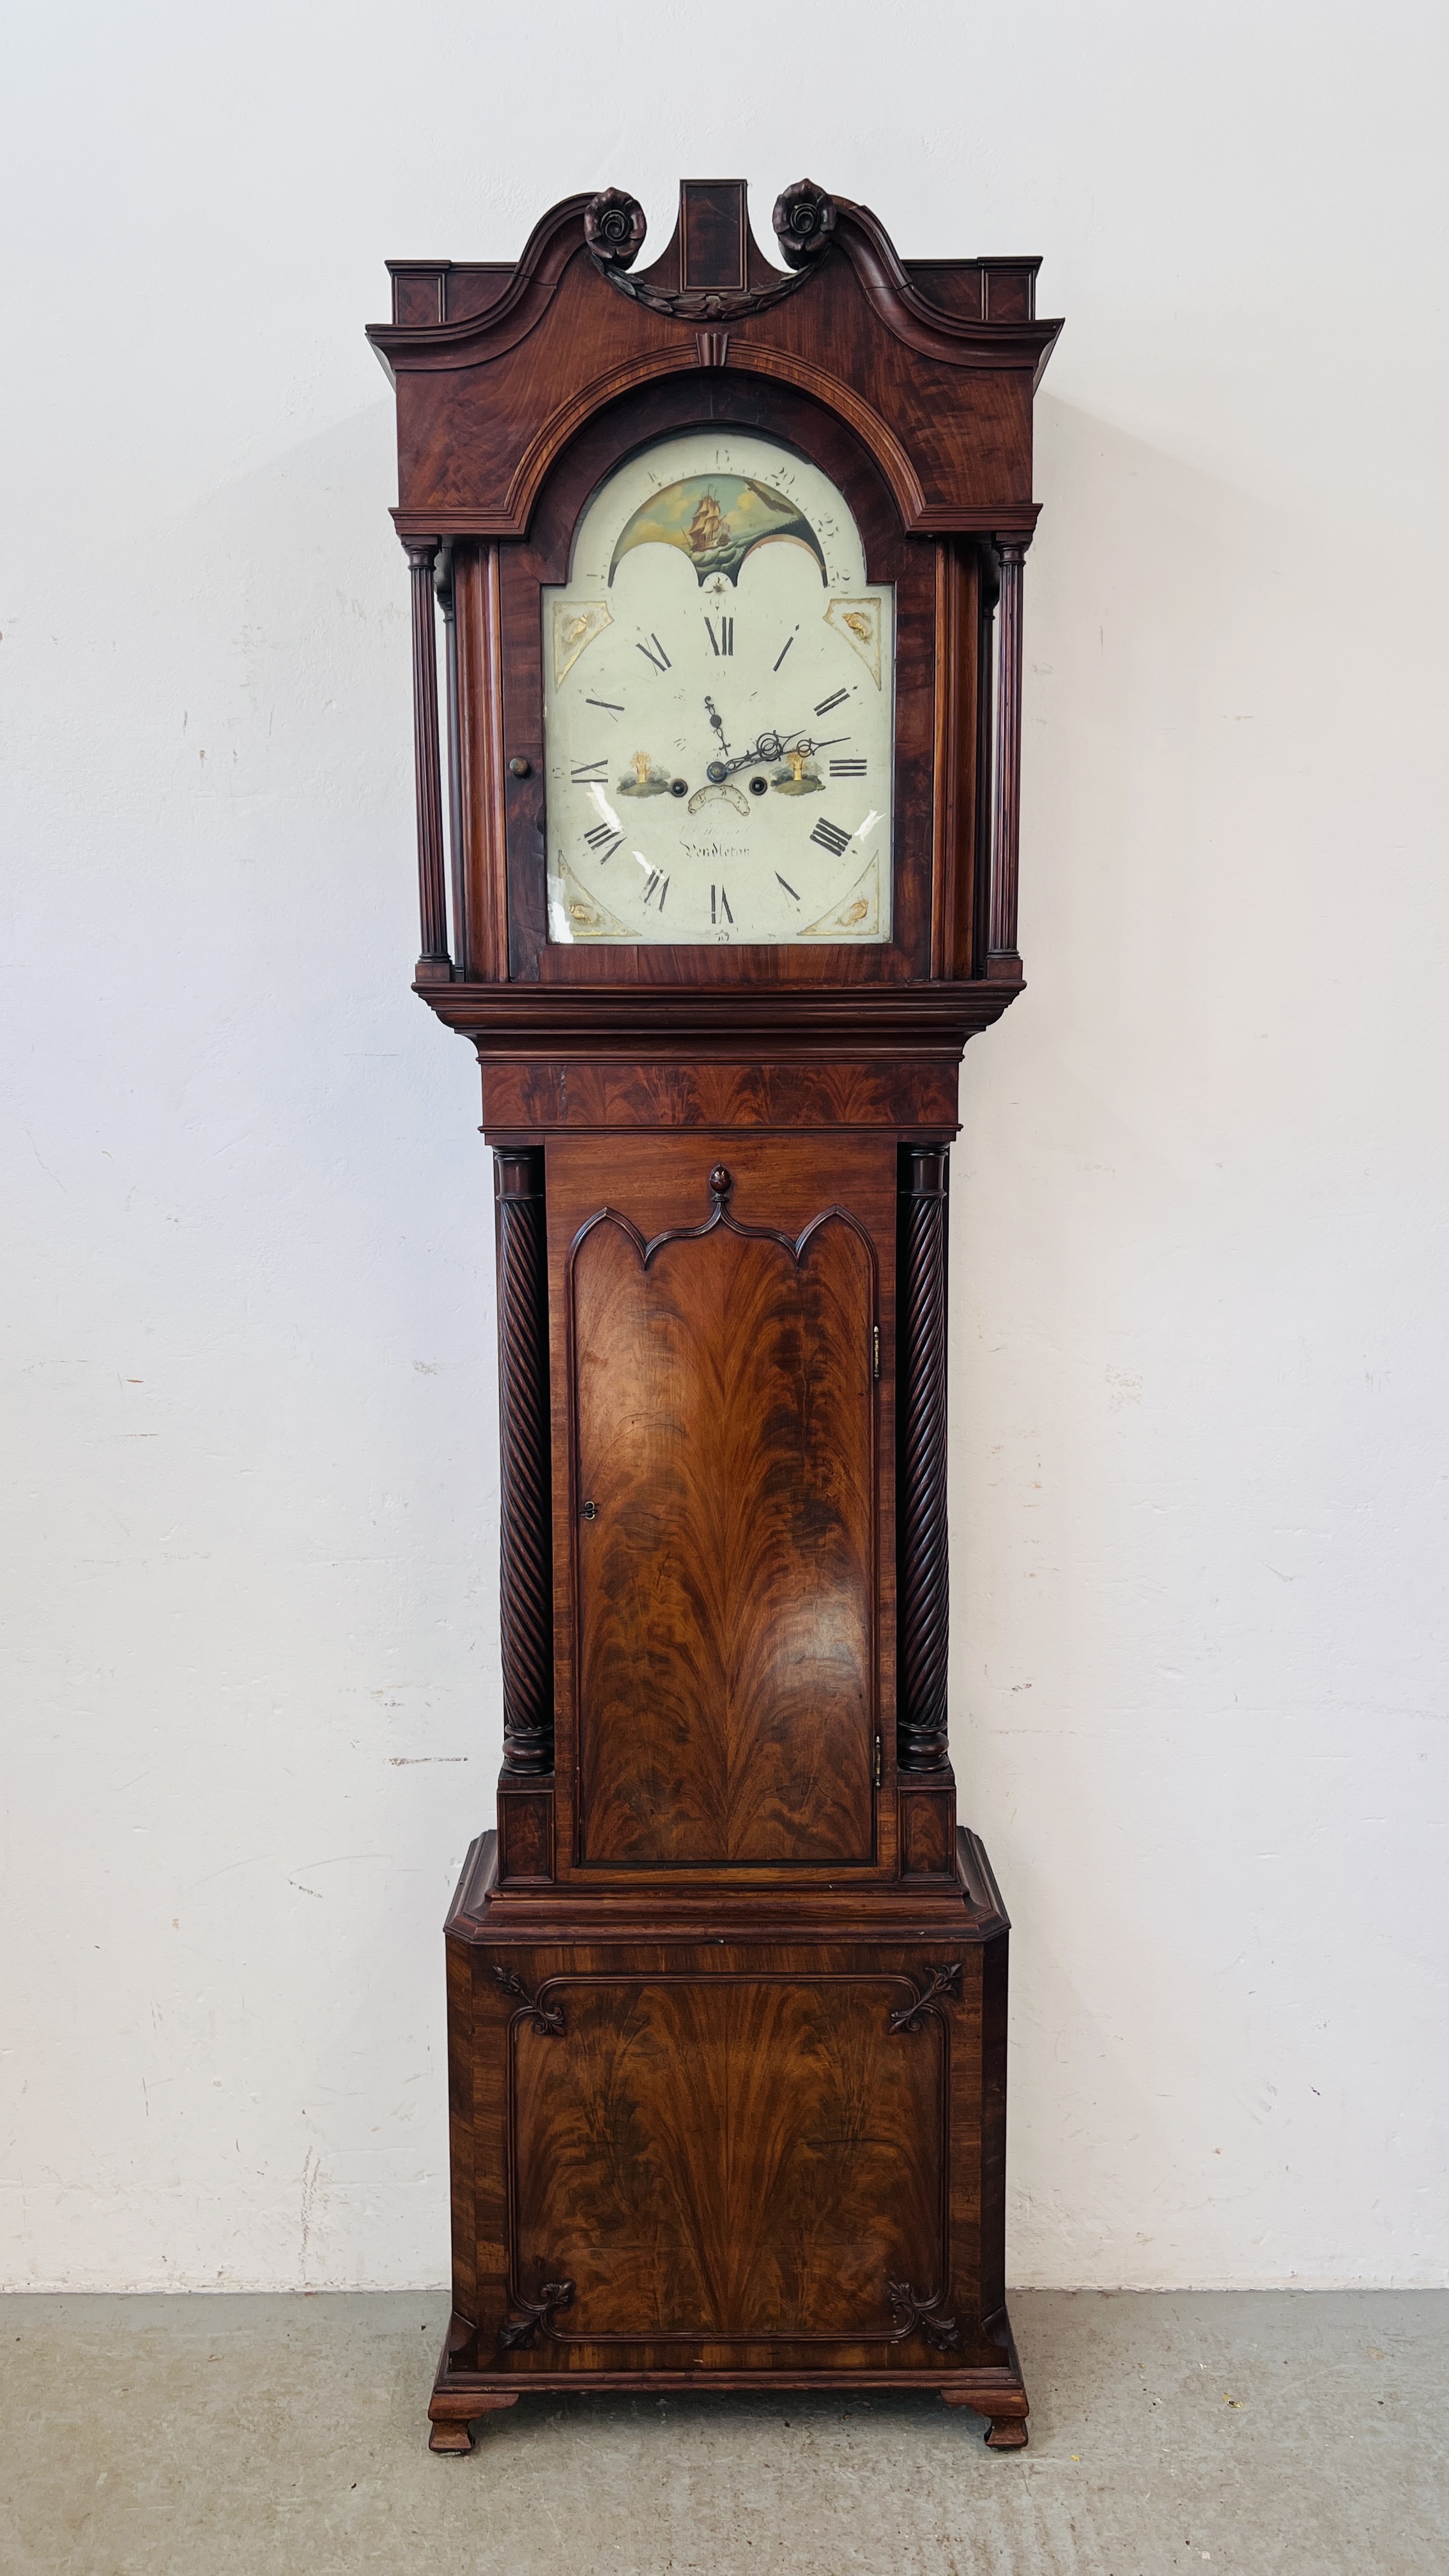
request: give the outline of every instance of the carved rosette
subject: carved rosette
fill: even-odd
[[[653,283],[653,272],[628,275],[645,237],[645,216],[637,200],[621,189],[607,189],[590,200],[584,211],[584,241],[597,272],[622,296],[658,315],[691,323],[726,323],[762,313],[797,291],[831,245],[837,214],[828,192],[804,179],[785,190],[775,205],[773,219],[787,273],[771,273],[766,283],[751,286],[739,283],[668,290]],[[728,337],[719,333],[719,357],[710,360],[701,349],[701,364],[723,364]]]
[[[827,192],[806,178],[784,189],[773,208],[773,227],[780,244],[781,255],[793,271],[816,263],[828,248],[836,223],[835,207]]]
[[[584,239],[591,254],[602,266],[623,270],[631,266],[643,244],[648,227],[641,203],[626,191],[611,187],[592,197],[584,212]]]
[[[553,1661],[545,1225],[543,1159],[540,1149],[495,1150],[498,1227],[501,1494],[500,1499],[501,1642],[504,1694],[504,1769],[521,1774],[548,1773],[553,1763]]]
[[[947,1151],[937,1147],[907,1148],[901,1223],[899,1501],[900,1690],[897,1758],[903,1771],[939,1770],[947,1763],[947,1684],[949,1625],[946,1418]]]

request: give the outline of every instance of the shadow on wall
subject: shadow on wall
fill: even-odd
[[[1361,607],[1338,548],[1316,527],[1048,395],[1038,403],[1037,485],[1044,512],[1028,564],[1026,807],[1023,899],[1030,968],[1055,976],[1061,966],[1079,993],[1098,975],[1113,977],[1123,994],[1165,993],[1181,1053],[1183,1005],[1193,1014],[1194,1044],[1248,1014],[1268,986],[1253,972],[1252,949],[1290,949],[1273,966],[1321,971],[1354,959],[1352,908],[1376,783],[1369,762],[1345,752],[1365,713]]]
[[[1038,406],[1040,530],[1027,564],[1022,940],[1029,988],[998,1029],[968,1048],[953,1194],[953,1742],[965,1816],[983,1831],[1019,1927],[1013,1968],[1013,2278],[1042,2281],[1391,2277],[1422,2258],[1379,2212],[1346,2231],[1337,2177],[1388,2153],[1383,2117],[1344,2073],[1380,2052],[1379,1960],[1352,1935],[1342,1901],[1367,1817],[1414,1813],[1429,1737],[1428,1710],[1388,1706],[1384,1676],[1431,1660],[1426,1605],[1442,1591],[1432,1511],[1405,1502],[1443,1490],[1428,1395],[1445,1368],[1421,1321],[1436,1218],[1425,1198],[1426,1050],[1444,1024],[1429,978],[1447,926],[1421,676],[1443,652],[1405,575],[1394,660],[1371,651],[1361,563],[1340,537],[1047,396]],[[1425,1936],[1405,1882],[1393,1980],[1407,2026]]]

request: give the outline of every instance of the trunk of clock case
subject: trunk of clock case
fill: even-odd
[[[894,1282],[899,1175],[894,1137],[836,1137],[825,1160],[814,1137],[659,1133],[550,1139],[545,1150],[552,1412],[555,1763],[559,1878],[742,1884],[794,1877],[885,1879],[895,1876]]]

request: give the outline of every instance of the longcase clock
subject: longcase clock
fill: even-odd
[[[472,1844],[447,1924],[454,2310],[429,2409],[434,2450],[467,2450],[473,2421],[530,2390],[920,2385],[989,2419],[990,2444],[1020,2447],[1028,2409],[1003,2297],[1007,1919],[981,1842],[958,1825],[946,1730],[946,1192],[962,1047],[1020,992],[1016,905],[1023,559],[1032,534],[1032,394],[1060,325],[1034,319],[1034,259],[902,261],[872,214],[801,181],[774,208],[781,266],[760,255],[739,181],[684,182],[673,239],[643,268],[644,214],[622,190],[555,206],[515,264],[393,263],[393,320],[369,333],[397,389],[401,536],[411,568],[422,998],[478,1050],[498,1212],[504,1742],[495,1827]]]

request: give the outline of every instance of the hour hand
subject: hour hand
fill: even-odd
[[[730,743],[724,735],[724,717],[714,705],[714,698],[705,698],[704,712],[719,736],[719,760],[713,760],[703,773],[716,786],[733,771],[743,767],[743,761],[730,759]],[[745,760],[750,760],[750,752],[745,752]]]
[[[757,761],[772,762],[788,757],[791,749],[808,754],[815,748],[807,736],[787,744],[777,732],[765,731],[741,755],[723,764],[712,765],[709,775],[713,776],[717,766],[721,779]]]

